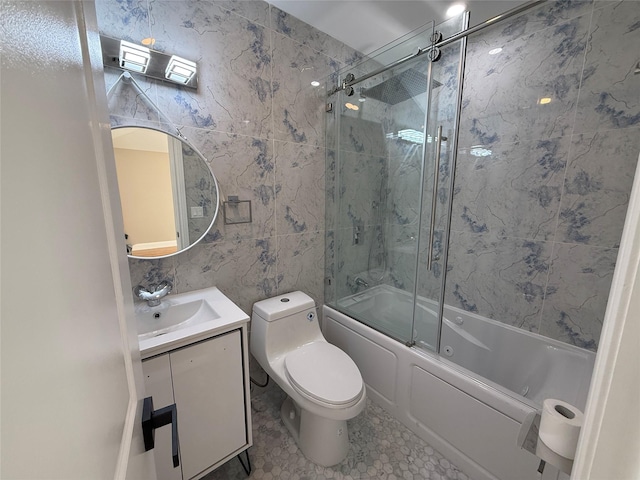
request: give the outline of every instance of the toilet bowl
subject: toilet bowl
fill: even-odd
[[[251,324],[250,351],[261,366],[288,396],[281,408],[282,420],[303,453],[308,459],[321,466],[336,465],[346,458],[349,450],[348,430],[346,421],[355,417],[364,409],[366,401],[366,391],[361,375],[356,365],[346,353],[326,341],[319,328],[317,311],[313,299],[304,293],[297,291],[254,303]]]

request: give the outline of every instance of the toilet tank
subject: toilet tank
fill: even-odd
[[[261,301],[254,304],[253,308],[251,326],[251,351],[255,358],[268,360],[293,350],[305,344],[323,339],[319,326],[317,312],[313,299],[301,291],[296,291]]]

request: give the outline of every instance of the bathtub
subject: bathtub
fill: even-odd
[[[338,307],[370,321],[371,328],[329,306],[323,306],[323,330],[327,339],[347,352],[360,368],[371,398],[454,463],[475,480],[532,480],[540,478],[537,474],[539,459],[517,446],[517,439],[523,424],[539,409],[544,398],[560,398],[584,410],[595,354],[449,306],[445,306],[441,338],[441,356],[433,353],[435,345],[425,341],[409,347],[391,337],[406,339],[412,328],[413,301],[407,293],[389,286],[380,285],[338,301]],[[437,339],[437,311],[433,302],[420,297],[416,303],[416,320],[413,327],[419,338]],[[557,470],[547,466],[543,479],[557,479]]]

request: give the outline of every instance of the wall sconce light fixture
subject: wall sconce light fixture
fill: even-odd
[[[120,41],[119,56],[119,63],[122,68],[143,74],[145,74],[148,68],[150,59],[150,49],[146,47],[122,40]]]
[[[134,72],[158,80],[178,84],[188,88],[197,89],[197,64],[193,61],[174,55],[162,53],[134,43],[101,35],[100,37],[104,66]]]
[[[175,55],[173,55],[170,59],[165,72],[165,77],[169,80],[173,81],[177,83],[186,84],[193,78],[197,71],[196,63],[185,59]]]

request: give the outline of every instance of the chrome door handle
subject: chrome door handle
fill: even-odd
[[[435,156],[435,164],[431,212],[431,222],[429,231],[428,248],[427,269],[432,271],[434,242],[435,224],[435,219],[437,203],[437,198],[439,174],[440,159],[442,142],[443,140],[442,133],[443,127],[439,126],[437,130],[437,138]]]

